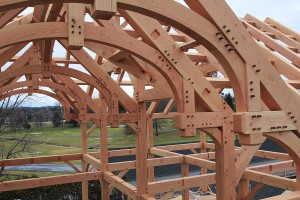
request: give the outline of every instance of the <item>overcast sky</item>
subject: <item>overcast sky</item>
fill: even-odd
[[[227,0],[227,2],[239,18],[240,17],[244,17],[248,13],[260,19],[260,20],[264,20],[266,17],[270,17],[297,32],[300,33],[300,0]],[[51,100],[46,100],[50,105],[54,105],[54,101],[51,97]],[[183,2],[183,0],[176,0],[179,2]],[[132,90],[130,90],[130,95],[132,95]]]
[[[236,15],[240,17],[244,17],[246,13],[248,13],[262,20],[263,20],[267,17],[270,17],[277,21],[294,30],[300,33],[300,0],[227,0],[227,2],[236,14]]]

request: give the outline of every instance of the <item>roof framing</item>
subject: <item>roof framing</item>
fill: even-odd
[[[208,185],[215,183],[217,187],[216,199],[250,199],[266,185],[292,190],[291,199],[299,194],[300,178],[293,180],[271,174],[292,169],[299,175],[299,150],[300,113],[299,109],[300,99],[298,90],[300,86],[300,35],[270,18],[261,21],[250,15],[238,19],[224,0],[185,0],[186,7],[172,0],[50,0],[46,2],[35,0],[5,0],[0,2],[0,100],[21,93],[40,93],[56,99],[65,106],[65,119],[76,119],[80,123],[82,151],[80,154],[5,160],[0,161],[0,166],[8,166],[63,161],[72,167],[76,173],[70,175],[6,182],[0,183],[0,191],[5,191],[82,181],[82,199],[88,199],[88,180],[101,180],[102,200],[108,200],[111,189],[115,187],[133,199],[155,199],[155,194],[164,193],[166,199],[175,191],[181,191],[183,200],[189,199],[189,188],[200,187],[207,192]],[[201,139],[198,143],[159,147],[153,147],[152,123],[155,118],[173,118],[182,137],[195,137],[197,128],[201,130]],[[136,132],[136,148],[109,152],[107,138],[107,123],[114,127],[124,124],[131,126]],[[154,181],[154,166],[176,164],[182,165],[182,178],[162,181]],[[87,152],[87,139],[96,127],[100,127],[100,153],[91,153]],[[286,150],[286,154],[258,150],[266,138],[273,140]],[[237,112],[233,112],[220,95],[225,88],[232,88],[236,98]],[[249,167],[249,163],[254,156],[260,156],[282,161],[278,163]],[[108,156],[136,155],[136,160],[118,163],[108,163]],[[129,169],[136,169],[137,185],[133,186],[122,179]],[[201,175],[189,176],[189,164],[201,168]],[[52,55],[57,52],[56,41],[65,48],[66,54],[62,56]],[[162,113],[155,112],[161,100],[169,100]],[[132,98],[120,86],[131,86],[134,92]],[[184,155],[172,151],[190,148],[192,154]],[[250,192],[248,185],[249,181],[255,181],[261,183]],[[34,7],[33,12],[25,16],[18,15],[28,7]],[[81,160],[83,169],[78,169],[71,163],[75,160]],[[240,149],[234,146],[235,134],[239,134]],[[206,133],[212,138],[214,144],[206,143]],[[96,123],[87,131],[87,121]],[[119,105],[126,109],[125,113],[119,113]],[[92,21],[86,21],[85,14],[92,16]],[[211,76],[215,73],[222,74],[223,78]],[[44,90],[40,87],[49,87],[52,92]],[[94,97],[94,91],[98,92],[100,96]],[[170,112],[175,103],[176,111]],[[111,174],[114,171],[120,171],[118,175]],[[146,108],[146,102],[151,102],[150,106]],[[94,113],[87,113],[90,108]],[[71,108],[76,114],[71,114]],[[161,158],[154,158],[155,154]],[[197,152],[198,147],[202,153]]]

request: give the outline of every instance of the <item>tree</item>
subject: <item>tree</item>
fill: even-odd
[[[223,98],[224,98],[224,99],[227,103],[232,109],[234,111],[236,111],[236,108],[234,96],[233,98],[232,95],[230,93],[226,93],[228,94],[225,94]]]
[[[2,160],[14,158],[19,157],[25,153],[29,151],[29,145],[31,141],[30,134],[30,124],[28,124],[26,120],[26,116],[20,107],[24,103],[28,100],[28,96],[21,94],[14,97],[9,97],[0,102],[0,155]],[[0,172],[0,176],[2,176],[5,169],[5,167],[1,167]],[[22,127],[26,127],[25,129]]]
[[[55,111],[53,115],[52,121],[52,125],[53,123],[54,127],[58,127],[62,125],[62,123],[63,125],[61,116],[58,111]]]
[[[154,119],[153,122],[153,126],[155,129],[156,136],[158,136],[158,129],[162,129],[167,123],[168,122],[164,119]]]
[[[61,105],[59,104],[58,104],[54,107],[53,111],[52,124],[55,126],[53,127],[58,127],[63,125],[63,109]]]
[[[135,132],[130,126],[126,125],[125,126],[125,127],[123,131],[124,135],[127,135],[125,136],[130,135],[135,133]]]
[[[72,119],[68,122],[66,123],[69,124],[69,127],[79,127],[79,124],[76,120]]]

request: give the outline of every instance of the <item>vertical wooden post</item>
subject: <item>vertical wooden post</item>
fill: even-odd
[[[115,92],[116,93],[112,93],[111,96],[111,100],[110,104],[111,106],[109,108],[109,114],[118,114],[119,112],[119,103],[117,93]],[[110,127],[113,128],[117,128],[119,127],[119,123],[115,122],[110,121],[112,122],[110,122]]]
[[[188,82],[184,78],[183,83],[183,96],[184,100],[183,105],[183,111],[187,113],[191,113],[195,112],[195,92],[194,90]],[[190,127],[183,130],[180,130],[180,135],[183,137],[192,137],[196,135],[196,128],[194,127]]]
[[[69,44],[69,48],[75,50],[81,49],[84,45],[84,23],[85,5],[83,4],[79,4],[69,3],[69,17],[68,21],[69,25],[69,38],[68,42]]]
[[[149,117],[147,121],[147,129],[148,143],[148,147],[150,148],[154,146],[153,135],[153,118],[151,117]],[[154,166],[150,166],[152,167],[149,167],[148,171],[149,175],[149,182],[154,182]],[[148,158],[154,158],[154,156],[153,155],[149,153],[148,156]]]
[[[130,77],[133,83],[134,89],[134,95],[135,99],[137,102],[138,106],[137,110],[138,118],[137,124],[136,139],[136,170],[137,192],[138,198],[148,193],[148,179],[147,156],[148,155],[147,148],[147,119],[146,104],[143,100],[143,102],[139,102],[139,92],[144,90],[145,88],[145,83],[141,80],[134,77]]]
[[[147,194],[148,185],[147,166],[147,148],[146,139],[147,135],[146,126],[146,106],[145,102],[139,102],[138,105],[138,121],[137,125],[136,142],[136,167],[137,187],[137,193],[139,197],[140,197]]]
[[[259,68],[259,66],[254,64],[250,65],[245,63],[246,67],[246,76],[247,80],[246,84],[247,98],[247,111],[250,112],[260,112],[262,107],[261,102],[261,97],[260,82],[258,78],[256,76],[251,68]],[[264,139],[264,137],[260,134],[250,134],[246,135],[244,134],[240,134],[239,141],[241,144],[246,145],[259,145],[263,143]]]
[[[86,154],[87,152],[87,134],[86,136],[87,128],[87,123],[86,118],[85,120],[83,116],[82,115],[80,121],[81,139],[81,144],[82,154]],[[82,181],[82,199],[84,200],[88,200],[88,181]],[[86,162],[82,160],[82,172],[85,172],[86,170]]]
[[[206,132],[205,134],[202,130],[200,134],[201,142],[201,153],[206,153]],[[208,187],[209,186],[205,185],[200,186],[202,187],[202,192],[206,192],[208,191]],[[202,167],[201,168],[201,174],[207,174],[207,169]]]
[[[297,190],[300,190],[300,167],[298,162],[296,165],[296,178]]]
[[[189,175],[189,164],[184,162],[184,163],[181,164],[181,167],[182,177],[188,177]],[[189,200],[189,188],[185,189],[183,189],[182,192],[182,200]]]
[[[107,103],[105,99],[101,96],[100,103],[101,103],[100,106],[100,151],[101,171],[104,172],[108,170],[108,147],[107,128]],[[101,199],[104,200],[109,200],[109,183],[103,179],[101,179]]]
[[[232,200],[236,199],[235,180],[235,160],[234,143],[233,120],[233,113],[230,107],[223,100],[223,121],[222,140],[222,144],[216,144],[216,174],[217,172],[216,181],[216,191],[218,200]]]

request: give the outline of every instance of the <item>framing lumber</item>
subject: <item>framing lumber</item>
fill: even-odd
[[[56,99],[65,106],[65,118],[77,120],[80,124],[81,132],[81,154],[76,154],[4,160],[0,160],[0,167],[59,162],[63,162],[70,166],[76,173],[63,176],[4,182],[0,183],[0,191],[7,191],[75,182],[82,182],[82,200],[88,200],[88,180],[100,180],[102,200],[108,200],[111,189],[116,188],[133,200],[153,200],[156,194],[164,194],[161,199],[165,199],[178,190],[184,200],[189,200],[189,188],[201,187],[203,192],[208,191],[208,184],[216,184],[216,200],[250,199],[265,186],[269,185],[294,191],[289,195],[279,197],[290,199],[300,198],[300,153],[299,139],[300,125],[299,98],[300,80],[300,35],[268,17],[264,22],[248,14],[242,19],[237,18],[224,0],[185,0],[186,6],[172,0],[46,0],[1,0],[0,8],[0,101],[18,93],[40,93]],[[153,127],[153,119],[172,119],[181,137],[194,137],[201,133],[201,141],[193,143],[159,146],[154,146]],[[135,147],[131,149],[109,150],[107,124],[112,128],[118,128],[120,124],[126,124],[134,129]],[[159,181],[155,181],[154,167],[173,165],[181,166],[181,178]],[[88,152],[88,138],[97,127],[100,129],[99,138],[100,152]],[[258,150],[266,138],[273,140],[287,152],[285,153]],[[233,89],[236,105],[235,113],[223,99],[220,94],[225,88]],[[136,170],[136,187],[121,178],[130,170]],[[248,166],[254,156],[273,159],[270,163]],[[110,163],[109,157],[136,156],[135,160]],[[188,173],[191,165],[201,168],[201,175],[192,176]],[[296,172],[296,180],[278,176],[286,171]],[[67,51],[61,56],[55,56],[60,52],[54,42],[59,42]],[[24,17],[19,14],[28,7],[32,7],[33,11]],[[259,182],[256,187],[249,191],[249,181]],[[127,94],[121,86],[125,86],[133,91],[133,96]],[[73,161],[81,161],[81,170],[74,165]],[[94,22],[88,22],[84,14],[89,14]],[[239,140],[241,147],[235,147],[234,142],[235,138]],[[159,112],[158,108],[165,100],[167,104]],[[95,124],[88,130],[87,121],[91,121]],[[176,152],[181,150],[189,150],[187,155]],[[211,142],[206,141],[207,135],[211,138]],[[221,75],[225,77],[211,77]],[[118,171],[118,175],[111,174]]]
[[[294,191],[296,190],[296,181],[292,179],[285,178],[277,176],[264,173],[251,170],[246,170],[243,175],[243,178],[246,179],[261,183],[272,186],[277,187],[283,188],[287,190]]]
[[[33,179],[29,179],[14,181],[8,181],[0,183],[0,191],[9,191],[25,189],[30,188],[35,188],[44,186],[57,185],[78,182],[92,180],[97,180],[101,177],[101,172],[92,172],[86,173],[88,172],[84,173],[80,173],[68,175],[55,176],[51,177],[37,178]]]

